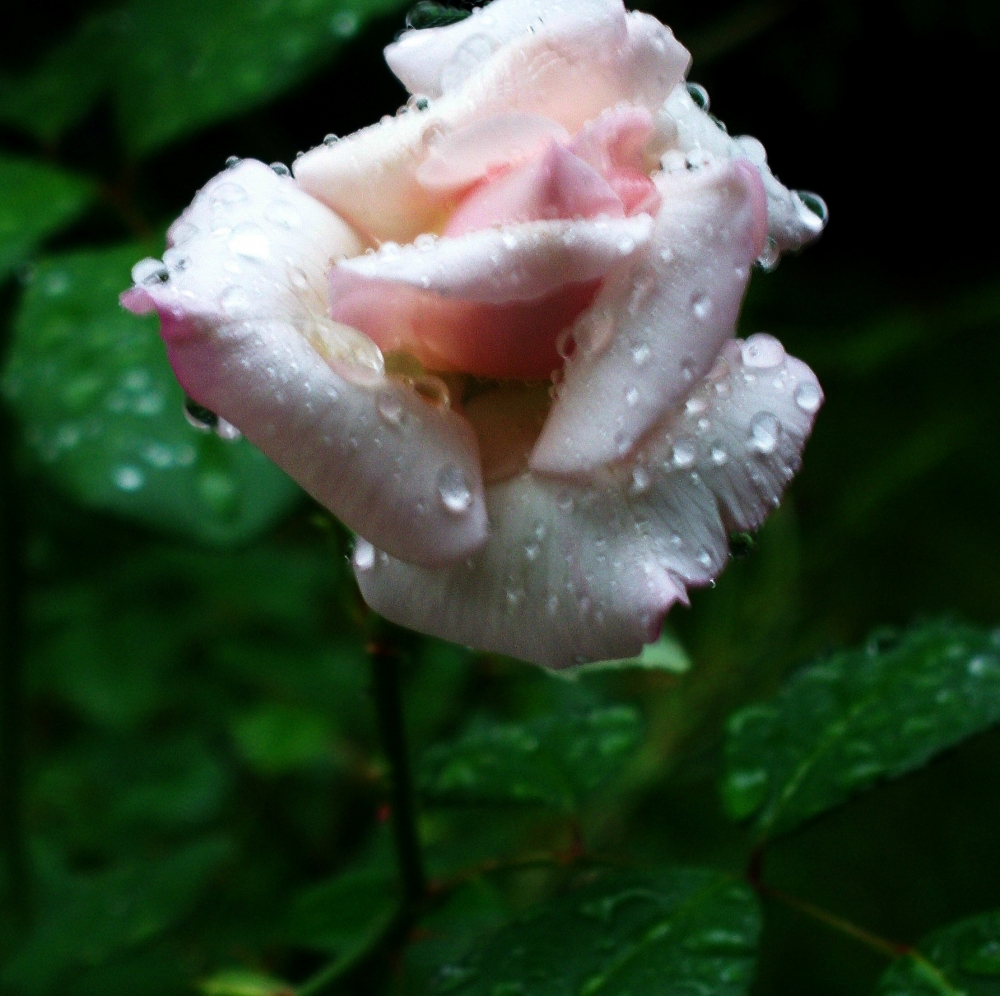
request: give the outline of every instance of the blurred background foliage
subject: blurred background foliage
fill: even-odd
[[[251,446],[190,427],[151,320],[124,314],[115,301],[136,258],[162,250],[162,230],[231,154],[287,162],[330,132],[348,133],[396,109],[405,97],[380,56],[405,19],[406,0],[132,0],[126,3],[37,1],[7,13],[0,48],[0,326],[5,408],[0,434],[2,640],[0,992],[14,996],[172,996],[200,989],[209,996],[450,991],[506,996],[544,992],[802,994],[1000,993],[1000,776],[1000,682],[997,671],[1000,451],[1000,250],[990,233],[996,165],[981,136],[994,116],[1000,11],[994,0],[650,0],[645,5],[693,49],[693,73],[732,132],[758,135],[784,181],[823,193],[833,218],[820,244],[753,282],[741,330],[773,332],[819,373],[829,398],[788,499],[712,590],[700,591],[644,665],[587,668],[568,678],[400,632],[405,706],[434,902],[405,938],[391,932],[399,899],[387,818],[387,765],[376,736],[361,611],[345,560],[350,538]]]

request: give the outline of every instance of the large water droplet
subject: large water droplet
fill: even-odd
[[[755,415],[750,424],[750,438],[748,444],[750,449],[758,454],[769,455],[776,450],[780,439],[781,431],[781,426],[779,421],[773,413],[764,411]]]
[[[825,228],[829,218],[829,209],[824,199],[817,194],[809,191],[795,191],[794,193],[800,203],[809,213],[813,217],[804,219],[812,223],[812,227]]]
[[[422,399],[442,410],[450,407],[450,394],[447,384],[439,377],[432,375],[424,375],[413,380],[413,388]]]
[[[280,162],[274,162],[269,165],[270,167],[275,174],[281,177],[288,177],[291,175],[291,171],[288,166]]]
[[[442,504],[450,513],[458,515],[465,514],[471,506],[473,498],[464,471],[455,464],[447,464],[441,468],[437,476],[437,485]]]
[[[822,402],[822,395],[818,385],[811,381],[807,381],[802,383],[797,387],[794,395],[795,401],[799,408],[806,412],[811,414],[817,411]]]
[[[772,272],[776,269],[780,261],[780,250],[776,241],[772,236],[768,236],[764,250],[758,258],[756,262],[759,268],[767,273]]]
[[[695,104],[703,110],[707,112],[710,107],[710,98],[708,92],[702,85],[692,82],[688,82],[686,86],[688,93]]]
[[[216,427],[219,420],[217,415],[207,408],[199,404],[190,397],[186,397],[182,407],[185,418],[191,426],[200,431],[206,432],[213,431]]]
[[[365,539],[359,536],[356,540],[352,558],[352,562],[354,567],[357,571],[364,572],[369,570],[375,565],[376,553],[375,549],[371,543]]]
[[[157,259],[147,257],[141,260],[132,267],[131,276],[134,283],[141,286],[147,286],[167,282],[169,278],[169,271],[163,262]]]
[[[248,199],[247,193],[244,187],[237,183],[228,181],[214,185],[211,190],[211,203],[216,204],[227,205],[239,203]]]
[[[239,156],[232,155],[228,157],[225,161],[225,169],[231,169],[238,165],[241,161]]]
[[[471,15],[469,11],[426,0],[421,0],[410,9],[406,16],[405,22],[407,28],[416,30],[444,26],[464,19]]]
[[[676,441],[673,447],[672,456],[672,461],[674,466],[679,469],[686,469],[690,467],[695,463],[696,455],[696,443],[692,440],[687,438],[683,438]]]
[[[741,349],[743,363],[747,367],[757,369],[769,369],[779,366],[785,359],[785,351],[779,340],[772,336],[765,333],[757,333],[747,338]]]

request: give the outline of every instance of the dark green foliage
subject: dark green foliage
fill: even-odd
[[[1000,633],[946,623],[933,623],[899,634],[875,635],[862,650],[840,653],[795,673],[775,700],[740,710],[728,721],[728,768],[722,791],[729,814],[739,820],[758,813],[756,831],[759,838],[773,837],[838,804],[882,778],[894,778],[926,763],[930,757],[1000,721]]]
[[[877,991],[878,996],[992,996],[1000,992],[1000,913],[994,912],[970,918],[935,932],[920,943],[916,951],[901,958],[888,970],[880,981]]]
[[[95,196],[94,185],[85,179],[42,162],[1,154],[0,159],[0,189],[3,193],[0,199],[0,279],[25,262],[44,238],[74,219]]]
[[[612,870],[585,873],[564,893],[487,937],[456,963],[445,963],[439,971],[432,991],[481,996],[530,993],[545,996],[645,993],[651,996],[673,996],[696,991],[707,996],[734,996],[747,992],[753,975],[754,953],[760,928],[760,916],[754,895],[748,888],[717,873],[683,868],[641,872]]]
[[[614,776],[637,745],[641,734],[641,721],[635,710],[622,705],[556,715],[547,715],[521,724],[478,721],[458,741],[434,747],[422,758],[418,781],[426,798],[438,801],[492,803],[541,803],[569,811],[577,808],[582,798]]]
[[[125,145],[132,154],[146,154],[191,131],[269,100],[321,65],[370,18],[400,8],[399,0],[213,0],[166,0],[157,4],[135,0],[120,7],[87,17],[72,38],[50,53],[32,73],[0,81],[0,117],[44,139],[53,139],[88,112],[91,104],[108,88],[112,93]]]
[[[182,415],[183,394],[167,362],[155,317],[135,317],[118,306],[116,294],[129,285],[130,266],[143,254],[143,245],[130,244],[111,250],[91,250],[45,259],[34,268],[15,323],[13,347],[3,381],[4,393],[21,418],[29,445],[38,461],[82,503],[217,544],[240,543],[260,533],[289,511],[299,489],[258,451],[243,440],[233,442],[193,430]]]

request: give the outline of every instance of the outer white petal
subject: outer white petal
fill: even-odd
[[[685,85],[679,85],[671,93],[660,111],[660,130],[667,136],[676,136],[671,144],[682,152],[689,153],[700,151],[721,159],[740,158],[752,162],[760,173],[767,194],[770,236],[779,252],[798,249],[814,239],[823,231],[826,221],[811,210],[797,192],[788,189],[771,173],[763,145],[756,139],[749,136],[731,137],[692,99]]]
[[[738,164],[721,164],[695,172],[660,176],[657,181],[663,200],[649,245],[636,256],[632,268],[609,278],[591,309],[581,317],[574,331],[578,352],[565,367],[565,381],[531,459],[532,470],[555,474],[580,474],[628,455],[648,430],[685,399],[694,382],[710,370],[725,340],[733,335],[752,262],[760,252],[763,222],[763,196],[754,170]]]
[[[634,655],[657,635],[663,616],[676,601],[686,602],[686,588],[706,584],[720,572],[726,561],[728,529],[758,527],[800,462],[800,454],[822,396],[811,372],[799,361],[786,357],[777,342],[768,337],[728,346],[725,366],[695,388],[689,409],[657,427],[635,463],[599,472],[589,483],[562,483],[528,474],[487,489],[491,536],[484,550],[444,570],[426,570],[377,553],[362,540],[355,555],[355,571],[365,599],[380,613],[399,623],[481,649],[500,652],[551,667]],[[770,437],[761,431],[762,421],[777,432]]]
[[[418,170],[437,138],[495,115],[521,114],[548,117],[571,133],[619,102],[637,103],[655,111],[686,72],[690,57],[665,27],[646,15],[626,14],[619,3],[611,4],[615,15],[593,21],[584,33],[553,30],[524,34],[475,61],[467,78],[433,101],[427,109],[395,116],[328,146],[320,146],[296,160],[293,172],[303,187],[357,227],[379,239],[408,243],[421,233],[437,229],[454,205],[448,192],[423,186],[417,179]]]
[[[607,24],[621,24],[624,11],[619,0],[494,0],[487,7],[474,9],[471,17],[448,26],[408,31],[385,49],[386,63],[410,92],[435,98],[462,81],[456,77],[467,62],[470,70],[500,47],[530,34],[545,34],[569,38],[580,37],[591,31],[604,29]]]
[[[474,550],[484,542],[486,522],[477,444],[467,423],[456,414],[431,407],[408,388],[380,375],[377,350],[364,336],[326,320],[328,270],[333,260],[361,249],[355,234],[334,214],[263,164],[247,161],[211,180],[169,233],[169,281],[145,283],[123,294],[123,302],[134,311],[158,311],[171,362],[188,394],[235,426],[349,526],[372,536],[386,549],[419,563],[440,564]],[[453,510],[441,499],[442,481],[448,492]],[[456,502],[456,488],[468,491]]]
[[[341,261],[336,270],[345,274],[400,283],[453,298],[496,304],[537,299],[565,285],[568,276],[577,283],[602,277],[648,242],[654,221],[648,214],[629,218],[602,218],[574,221],[542,221],[476,231],[456,237],[441,238],[425,244],[394,248]]]

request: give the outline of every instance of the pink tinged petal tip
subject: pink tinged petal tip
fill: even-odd
[[[756,170],[743,163],[729,163],[694,172],[659,177],[658,186],[663,199],[651,239],[628,268],[607,279],[593,307],[579,319],[573,333],[577,349],[565,369],[565,379],[530,463],[535,472],[562,475],[589,474],[596,468],[625,458],[649,429],[684,402],[694,383],[709,371],[726,340],[733,335],[752,262],[762,247],[766,222],[764,194]]]
[[[383,377],[379,349],[362,335],[327,318],[329,261],[360,252],[363,244],[341,219],[305,193],[289,178],[279,177],[263,164],[246,161],[211,180],[168,234],[167,280],[155,279],[127,291],[122,300],[132,311],[158,310],[171,364],[187,393],[236,427],[352,529],[364,532],[385,549],[416,563],[442,564],[480,548],[488,535],[477,441],[466,421],[453,412],[431,406],[407,386]]]

